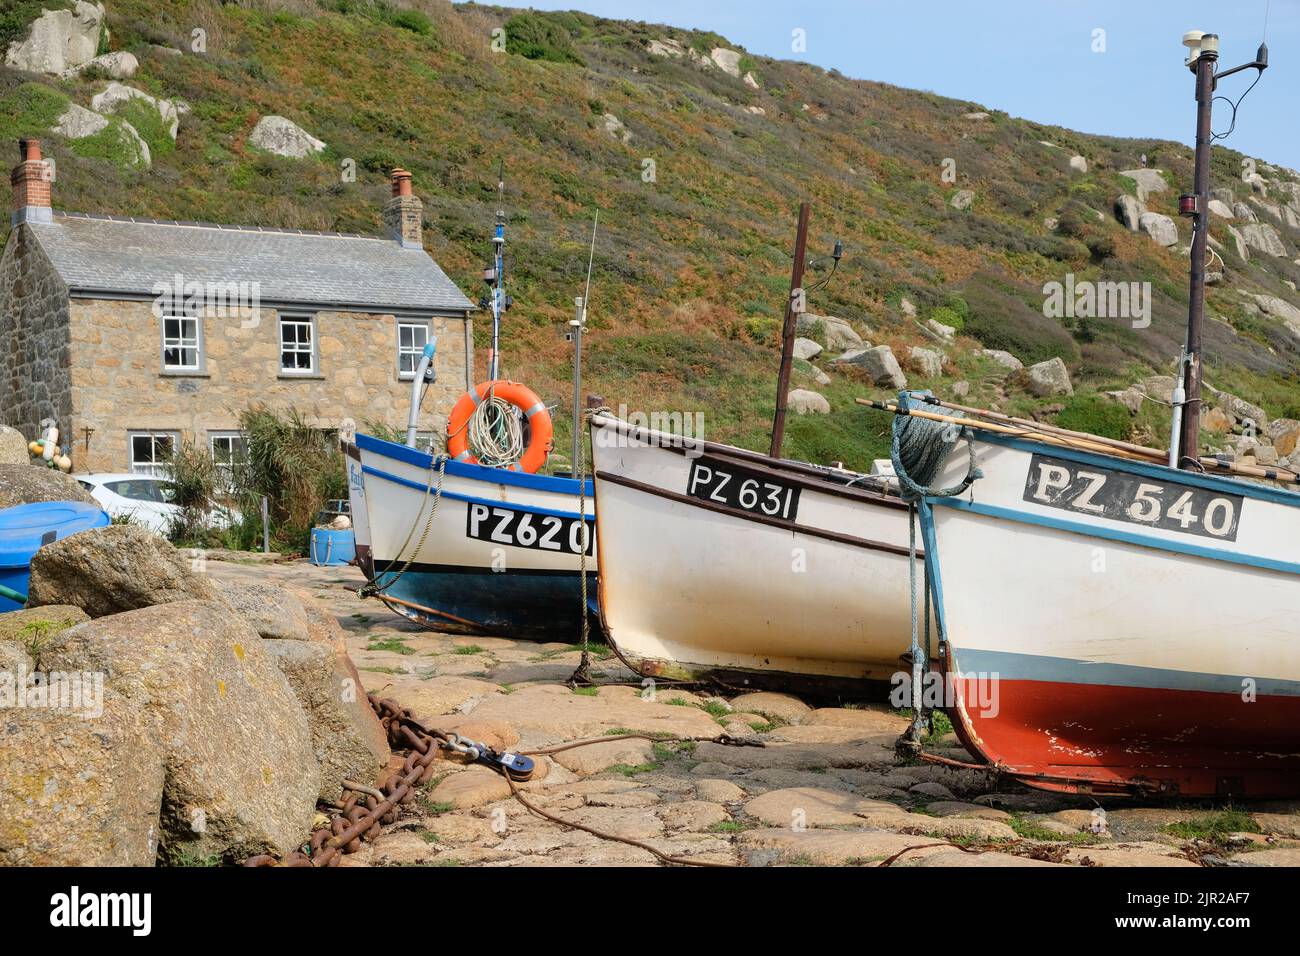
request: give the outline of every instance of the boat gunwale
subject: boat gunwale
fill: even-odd
[[[902,510],[908,510],[910,505],[898,495],[888,493],[876,487],[849,484],[833,480],[828,476],[836,470],[817,465],[785,459],[774,459],[761,453],[722,444],[687,438],[631,424],[611,416],[596,416],[591,419],[592,428],[611,428],[655,437],[642,443],[646,446],[684,455],[697,450],[703,455],[735,459],[761,474],[794,484],[800,488]],[[882,476],[873,476],[845,469],[841,474],[883,482]],[[610,476],[596,473],[597,480]],[[739,513],[728,510],[728,514]]]
[[[597,486],[602,480],[636,491],[716,513],[772,527],[793,533],[805,534],[841,544],[907,557],[912,553],[907,547],[846,534],[760,514],[743,512],[626,477],[607,473],[597,473]],[[915,555],[919,558],[924,558],[924,552],[918,548]],[[812,487],[813,491],[822,491],[817,487]]]

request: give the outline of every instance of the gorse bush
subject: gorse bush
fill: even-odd
[[[566,22],[558,16],[529,11],[512,16],[504,25],[507,52],[531,59],[562,63],[585,64],[573,45],[574,36]]]
[[[1119,440],[1128,440],[1132,426],[1130,413],[1124,406],[1095,395],[1078,395],[1069,399],[1057,418],[1057,424],[1063,428]]]

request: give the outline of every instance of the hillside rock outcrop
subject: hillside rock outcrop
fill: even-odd
[[[32,23],[30,32],[24,40],[11,43],[5,55],[5,66],[34,73],[58,75],[88,63],[96,56],[104,29],[105,10],[102,4],[93,4],[79,0],[69,9],[46,10]]]
[[[314,137],[296,124],[282,116],[269,115],[261,118],[249,136],[249,144],[282,157],[302,159],[324,150],[327,146],[324,142]]]

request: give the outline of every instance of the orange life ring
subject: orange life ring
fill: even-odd
[[[534,474],[543,467],[553,447],[553,425],[548,410],[535,392],[520,383],[499,380],[480,383],[461,397],[453,408],[448,423],[447,453],[456,461],[477,463],[478,459],[468,449],[468,422],[491,388],[494,395],[520,409],[526,419],[528,428],[528,444],[520,460],[508,469]]]

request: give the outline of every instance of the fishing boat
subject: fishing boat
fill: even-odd
[[[1217,37],[1195,31],[1186,39],[1201,92],[1195,192],[1179,204],[1195,220],[1188,336],[1175,392],[1173,435],[1168,453],[1034,425],[965,421],[915,408],[905,394],[894,407],[896,428],[929,418],[927,427],[909,432],[917,441],[934,440],[934,428],[948,429],[949,456],[936,475],[910,476],[922,486],[951,484],[970,468],[970,451],[979,473],[966,495],[928,494],[919,507],[931,593],[938,617],[941,667],[952,694],[947,709],[966,748],[1029,784],[1054,790],[1226,797],[1292,796],[1300,792],[1300,554],[1300,494],[1282,487],[1207,472],[1219,471],[1295,484],[1296,473],[1236,465],[1201,455],[1197,446],[1209,171],[1209,91],[1216,76]],[[1262,46],[1253,67],[1263,71],[1268,55]]]
[[[707,675],[744,686],[862,687],[862,680],[890,681],[909,649],[910,618],[908,507],[886,478],[787,460],[635,425],[611,415],[597,414],[590,420],[601,561],[600,602],[606,638],[627,663],[649,677],[696,678]]]
[[[529,387],[499,378],[501,317],[511,303],[504,289],[505,214],[499,210],[493,237],[493,260],[483,272],[490,291],[483,303],[492,313],[492,347],[488,357],[488,379],[466,392],[450,412],[445,452],[437,455],[416,448],[421,398],[434,376],[435,340],[426,345],[415,370],[405,444],[361,433],[343,440],[358,563],[368,579],[360,595],[377,598],[401,615],[441,632],[543,641],[574,641],[597,621],[593,496],[591,480],[539,474],[552,450],[553,429],[548,408]]]

